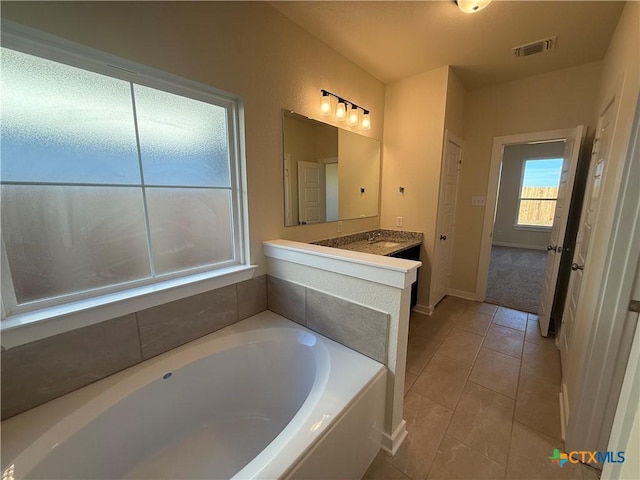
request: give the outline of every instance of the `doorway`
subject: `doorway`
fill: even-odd
[[[538,313],[541,300],[548,246],[550,242],[558,191],[560,185],[566,140],[549,142],[515,144],[504,147],[501,164],[486,295],[485,302],[531,313]]]
[[[562,169],[556,198],[546,200],[548,209],[554,201],[553,219],[546,256],[543,283],[538,311],[540,332],[545,338],[548,334],[556,283],[560,267],[560,262],[565,251],[564,241],[569,211],[580,150],[585,133],[583,125],[573,129],[549,131],[498,137],[494,138],[481,246],[477,283],[477,299],[482,301],[486,300],[492,247],[494,242],[494,229],[498,204],[498,190],[505,150],[510,146],[533,145],[557,142],[563,142]],[[544,204],[544,198],[523,198],[521,187],[517,213],[520,215],[521,206],[538,202],[538,207]],[[524,178],[524,169],[521,170],[520,188]],[[519,223],[516,217],[515,224]]]
[[[429,295],[429,302],[430,310],[443,299],[449,290],[449,284],[453,241],[455,230],[454,220],[455,216],[459,174],[462,162],[463,141],[447,129],[445,133],[439,194],[436,235],[434,241],[434,255],[432,276]]]

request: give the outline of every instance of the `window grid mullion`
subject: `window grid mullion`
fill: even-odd
[[[535,198],[523,197],[519,199],[520,201],[524,200],[531,201],[555,201],[558,199],[556,198]]]
[[[28,181],[0,180],[0,185],[12,185],[35,186],[60,186],[83,187],[123,187],[127,188],[134,187],[141,187],[143,183],[122,183],[74,182],[56,182]],[[227,186],[190,185],[156,184],[145,184],[145,188],[187,188],[196,189],[219,190],[231,190],[231,187]]]
[[[156,275],[154,261],[153,249],[151,235],[149,220],[147,198],[141,152],[138,124],[137,111],[135,99],[134,85],[131,81],[130,86],[134,125],[136,141],[136,145],[141,183],[143,206],[147,244],[150,270],[150,274],[153,279]]]

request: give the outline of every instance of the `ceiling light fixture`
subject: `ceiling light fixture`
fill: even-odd
[[[493,0],[454,0],[462,12],[467,13],[474,13],[479,11],[485,8]]]
[[[370,112],[362,107],[356,104],[323,89],[321,92],[321,115],[327,116],[333,113],[336,121],[341,122],[346,120],[348,125],[352,127],[357,127],[363,130],[369,130],[371,127]],[[332,97],[334,97],[337,101],[335,112],[333,112]]]

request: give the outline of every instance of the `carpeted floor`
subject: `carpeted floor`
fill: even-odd
[[[533,313],[538,312],[543,282],[547,252],[543,251],[497,246],[492,246],[486,297],[485,302]]]

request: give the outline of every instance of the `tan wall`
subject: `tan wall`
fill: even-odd
[[[466,96],[466,91],[454,68],[450,67],[449,72],[447,90],[447,95],[445,111],[445,128],[460,138],[463,138],[464,128],[464,111]]]
[[[340,129],[338,135],[338,156],[339,218],[354,218],[374,215],[378,212],[380,180],[380,145],[360,135]],[[360,190],[361,187],[365,190],[363,194]]]
[[[334,160],[330,163],[337,162],[338,150],[338,130],[332,127],[323,125],[315,129],[316,133],[316,159],[326,159],[331,158]]]
[[[484,213],[484,208],[471,206],[471,196],[486,196],[493,138],[499,136],[575,127],[580,124],[587,125],[591,133],[595,127],[596,101],[602,67],[601,62],[596,62],[467,92],[465,99],[464,128],[465,141],[463,166],[458,196],[451,288],[475,294]]]
[[[283,148],[284,154],[290,154],[290,163],[287,164],[289,169],[289,179],[288,177],[290,192],[291,224],[296,226],[299,222],[299,199],[298,176],[298,161],[315,162],[315,140],[316,136],[314,127],[310,125],[288,117],[283,117],[283,127],[287,133],[283,140]]]
[[[424,242],[421,253],[422,266],[418,274],[418,304],[428,306],[428,301],[437,208],[444,125],[446,96],[449,66],[437,69],[388,84],[386,89],[383,152],[381,228],[398,229],[424,232]],[[396,219],[403,216],[403,227],[396,227]],[[399,186],[405,186],[404,194],[399,193]]]
[[[573,335],[567,370],[563,376],[571,396],[569,402],[575,401],[579,383],[583,374],[583,361],[589,353],[589,336],[594,319],[602,317],[609,321],[608,312],[596,312],[596,306],[601,300],[603,271],[613,233],[612,228],[622,177],[622,172],[627,153],[636,104],[640,90],[640,2],[627,2],[615,31],[603,63],[602,83],[598,95],[598,113],[605,107],[613,95],[617,96],[618,106],[617,122],[611,142],[610,157],[605,168],[599,209],[590,241],[590,247],[586,262],[590,266],[584,272],[580,294],[580,301],[576,315],[576,322],[572,329]]]
[[[327,89],[371,110],[372,127],[365,135],[381,140],[384,111],[384,85],[263,2],[4,2],[2,8],[2,17],[153,67],[241,95],[244,100],[251,261],[260,265],[259,273],[264,272],[261,242],[266,239],[285,238],[305,241],[336,235],[336,223],[284,228],[284,209],[281,108],[287,108],[311,117],[319,118],[320,88]],[[379,227],[379,217],[343,222],[343,232],[348,233]]]
[[[548,245],[550,239],[551,231],[518,230],[513,228],[518,214],[518,201],[524,161],[529,159],[560,158],[564,156],[565,142],[555,142],[529,145],[509,145],[504,149],[494,230],[493,244],[500,244],[519,245],[525,247],[542,249]]]
[[[298,161],[315,163],[319,160],[331,157],[337,160],[338,152],[338,130],[331,126],[307,123],[287,116],[283,116],[283,127],[286,133],[283,137],[284,153],[291,156],[289,167],[289,185],[291,193],[291,225],[298,225],[299,219]]]

